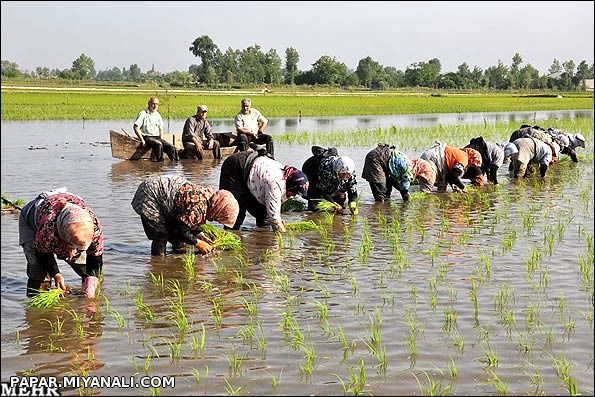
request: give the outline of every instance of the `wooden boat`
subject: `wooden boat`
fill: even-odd
[[[131,160],[150,159],[151,149],[150,147],[141,146],[140,142],[137,137],[133,137],[125,131],[121,132],[110,129],[110,141],[112,157],[125,160]],[[232,142],[234,137],[232,133],[215,133],[216,138],[222,143],[221,152],[222,157],[226,157],[235,152],[237,146],[224,146],[225,142],[228,145]],[[179,152],[183,150],[181,134],[169,134],[163,133],[163,139],[174,145]],[[213,159],[213,152],[210,150],[203,150],[203,159]]]

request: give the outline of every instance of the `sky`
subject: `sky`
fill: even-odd
[[[306,2],[259,1],[225,2],[150,2],[65,2],[1,1],[1,59],[17,63],[21,70],[33,70],[39,66],[62,69],[70,68],[74,60],[84,53],[93,59],[97,71],[137,64],[144,72],[154,68],[165,73],[175,70],[187,71],[189,66],[201,62],[188,50],[194,40],[202,35],[208,35],[223,53],[229,48],[242,50],[257,43],[265,53],[275,48],[285,65],[285,50],[291,46],[299,52],[299,70],[309,70],[322,55],[332,56],[354,71],[360,59],[369,56],[382,65],[404,70],[412,64],[439,58],[444,73],[456,70],[462,62],[485,69],[501,61],[509,67],[516,52],[520,54],[524,65],[530,64],[544,74],[556,58],[562,63],[571,59],[578,65],[583,59],[592,65],[594,57],[594,1],[498,2],[384,2],[380,1]]]

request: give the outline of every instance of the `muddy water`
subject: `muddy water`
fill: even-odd
[[[359,216],[327,217],[321,214],[285,213],[286,222],[311,219],[322,224],[321,230],[286,234],[281,242],[273,232],[257,228],[250,215],[239,235],[247,249],[244,254],[219,253],[195,260],[196,278],[188,280],[179,254],[153,259],[139,219],[129,204],[135,190],[144,177],[157,173],[183,175],[193,182],[217,187],[221,162],[122,162],[111,158],[109,146],[102,144],[114,122],[88,122],[83,131],[80,122],[34,123],[2,123],[2,192],[30,201],[40,191],[64,185],[87,200],[102,222],[106,237],[103,297],[95,301],[72,295],[53,309],[27,309],[25,300],[26,266],[18,241],[18,215],[3,213],[1,250],[2,382],[14,375],[74,376],[174,376],[176,388],[162,387],[161,395],[233,394],[334,395],[369,393],[377,395],[424,394],[448,390],[448,394],[468,395],[521,394],[569,394],[567,383],[575,383],[580,393],[593,396],[593,252],[588,252],[588,239],[593,239],[593,146],[588,144],[577,165],[566,162],[550,169],[544,184],[510,182],[500,169],[501,187],[467,195],[434,195],[405,204],[394,195],[392,204],[375,204],[366,182],[358,179],[363,197]],[[91,390],[68,388],[62,394],[146,395],[157,390],[98,387]],[[276,151],[279,161],[299,166],[309,155],[309,147],[279,145]],[[174,321],[173,308],[178,299],[170,286],[177,279],[184,293],[182,304],[189,326],[181,330]],[[355,159],[359,175],[368,148],[339,150]],[[65,263],[60,265],[68,283],[78,288],[77,276]],[[164,288],[153,282],[151,274],[165,276]],[[138,302],[138,293],[153,315],[152,319]],[[57,318],[64,322],[61,331],[56,330]],[[558,369],[568,363],[568,376]]]

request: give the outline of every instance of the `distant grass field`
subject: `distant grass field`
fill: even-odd
[[[589,93],[575,93],[558,98],[551,95],[502,94],[498,93],[480,94],[373,92],[298,92],[268,93],[244,91],[196,91],[186,90],[172,91],[128,88],[110,89],[79,88],[69,89],[29,89],[25,90],[13,88],[2,88],[1,120],[86,120],[132,119],[146,106],[148,97],[157,93],[160,99],[160,112],[164,118],[182,119],[194,114],[198,104],[208,104],[210,118],[231,118],[239,111],[241,99],[246,96],[252,97],[253,106],[261,111],[266,117],[333,116],[399,114],[519,111],[593,109],[593,96]]]

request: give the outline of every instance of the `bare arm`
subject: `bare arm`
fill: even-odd
[[[142,145],[144,146],[145,144],[145,142],[139,127],[135,124],[134,123],[133,128]]]
[[[264,133],[264,131],[266,128],[268,124],[268,120],[266,119],[265,119],[259,124],[259,128],[258,133],[260,134]]]

